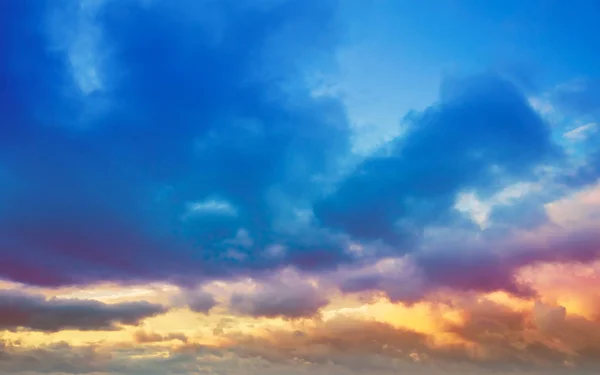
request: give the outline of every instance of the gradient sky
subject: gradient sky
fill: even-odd
[[[0,373],[10,375],[272,375],[511,374],[515,375],[596,374],[600,372],[600,37],[600,5],[591,0],[371,0],[0,0]]]

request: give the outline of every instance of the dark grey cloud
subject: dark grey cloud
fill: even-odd
[[[113,330],[118,329],[120,324],[134,326],[138,324],[144,319],[167,312],[167,308],[160,305],[146,302],[131,302],[108,304],[92,300],[46,298],[42,296],[9,291],[0,291],[0,329],[9,330],[25,329],[38,331],[51,332],[70,329],[75,330]]]

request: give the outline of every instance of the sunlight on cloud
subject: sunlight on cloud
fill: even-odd
[[[571,195],[547,204],[546,209],[551,220],[555,223],[564,227],[575,227],[579,225],[588,226],[593,225],[600,226],[600,183],[580,191],[576,192]]]
[[[542,300],[547,303],[565,306],[570,312],[582,315],[590,319],[596,319],[600,317],[598,310],[600,306],[600,293],[595,291],[600,287],[600,263],[595,262],[590,264],[569,264],[551,263],[543,264],[527,267],[519,271],[519,276],[534,286],[540,293]]]

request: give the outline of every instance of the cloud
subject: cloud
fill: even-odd
[[[557,86],[551,93],[551,97],[556,106],[562,110],[573,124],[564,135],[566,139],[574,143],[572,153],[576,154],[580,161],[575,167],[575,171],[568,171],[562,181],[575,188],[580,188],[595,184],[600,176],[600,152],[597,146],[600,136],[597,130],[597,124],[600,117],[600,100],[598,99],[600,91],[600,80],[589,78],[573,80]]]
[[[414,302],[425,298],[433,292],[442,289],[483,292],[503,291],[525,298],[531,298],[545,291],[537,291],[530,281],[523,279],[521,271],[527,267],[548,264],[587,264],[600,258],[600,242],[599,227],[600,190],[597,184],[546,203],[548,197],[535,194],[505,206],[497,206],[492,212],[491,228],[481,231],[462,230],[458,229],[440,230],[439,235],[426,233],[420,245],[414,252],[400,256],[392,254],[379,260],[372,265],[359,265],[340,268],[339,272],[325,276],[347,293],[368,292],[383,292],[393,301]]]
[[[567,132],[563,136],[571,141],[580,141],[584,140],[588,137],[590,133],[596,132],[597,128],[597,123],[586,123],[588,124],[581,125]]]
[[[315,208],[316,217],[325,225],[340,229],[357,238],[368,240],[382,239],[392,244],[399,245],[416,235],[426,226],[443,226],[460,220],[453,208],[458,194],[464,191],[472,191],[488,197],[510,183],[531,175],[537,166],[555,160],[560,154],[558,147],[553,144],[549,127],[530,106],[523,94],[509,82],[489,73],[467,78],[449,80],[442,85],[440,102],[421,113],[412,113],[406,120],[411,124],[405,135],[393,141],[387,154],[372,156],[357,167],[356,171],[340,184],[337,191],[317,204]]]
[[[304,330],[289,331],[279,330],[272,331],[263,339],[251,336],[230,334],[229,338],[232,342],[231,347],[242,356],[259,356],[276,363],[287,362],[297,357],[310,363],[343,363],[359,365],[359,361],[353,362],[353,356],[361,356],[376,355],[389,356],[410,361],[410,353],[427,349],[426,336],[409,330],[401,330],[384,323],[357,320],[342,318],[337,319],[321,323],[314,327],[308,327]]]
[[[52,49],[64,53],[65,63],[70,69],[71,76],[82,95],[87,96],[106,89],[105,77],[107,68],[105,64],[108,60],[108,47],[102,45],[103,40],[102,31],[95,23],[98,11],[104,4],[105,0],[83,0],[68,5],[63,9],[56,9],[51,14],[47,23]]]
[[[345,292],[383,291],[392,301],[400,301],[411,303],[424,299],[432,292],[442,289],[449,289],[457,291],[488,292],[503,291],[525,298],[533,298],[538,294],[532,285],[518,277],[519,270],[527,266],[549,263],[587,263],[600,258],[600,250],[597,245],[600,241],[597,222],[585,226],[580,222],[578,226],[562,228],[553,223],[542,226],[531,233],[524,235],[513,232],[501,241],[495,237],[466,241],[460,240],[454,241],[445,236],[445,242],[406,256],[387,258],[377,263],[375,267],[348,269],[330,277]],[[581,219],[586,220],[584,215]]]
[[[298,282],[294,284],[274,284],[260,285],[256,290],[245,293],[236,293],[231,297],[230,304],[231,310],[236,313],[256,317],[267,317],[271,318],[275,317],[292,318],[309,318],[313,316],[322,308],[327,305],[329,301],[316,287],[309,283],[305,282]]]
[[[360,163],[353,172],[336,182],[341,161],[350,153],[345,107],[335,98],[311,95],[302,60],[324,67],[333,62],[338,41],[335,3],[288,1],[262,3],[228,1],[176,4],[167,2],[109,1],[98,3],[84,18],[95,29],[94,53],[105,54],[103,78],[112,84],[75,101],[55,87],[72,85],[72,66],[65,66],[65,50],[48,52],[49,35],[35,28],[23,46],[10,38],[19,25],[4,24],[3,40],[12,51],[0,67],[19,104],[4,103],[3,121],[20,125],[1,129],[4,142],[0,151],[0,250],[4,255],[0,275],[11,280],[46,286],[81,284],[103,281],[168,281],[190,288],[204,282],[249,277],[264,281],[272,273],[290,266],[313,276],[340,267],[370,267],[385,257],[398,260],[398,274],[370,270],[336,280],[344,292],[380,290],[396,301],[415,301],[440,286],[484,291],[505,290],[527,297],[535,293],[513,279],[516,268],[538,261],[592,259],[587,231],[572,232],[580,250],[570,255],[557,247],[572,245],[553,238],[553,251],[543,254],[527,244],[497,241],[491,234],[502,223],[512,231],[515,216],[527,228],[537,228],[548,220],[538,202],[501,208],[479,207],[480,216],[495,225],[478,240],[465,243],[448,237],[446,232],[463,233],[467,239],[483,230],[468,213],[455,209],[462,196],[474,196],[482,202],[492,202],[511,185],[536,180],[538,167],[561,159],[560,149],[552,142],[551,131],[516,85],[492,73],[446,79],[441,88],[439,101],[422,112],[405,116],[406,132]],[[304,316],[316,313],[326,300],[306,284],[284,285],[295,298],[281,298],[283,292],[272,286],[231,301],[233,308],[248,315]],[[64,118],[75,118],[84,102],[102,94],[113,104],[91,118],[86,129],[48,124],[47,118],[61,124]],[[15,10],[26,24],[37,24],[49,15],[21,4]],[[186,302],[194,311],[208,312],[216,301],[201,295]],[[19,60],[41,61],[31,73],[20,70]],[[49,7],[68,17],[81,17],[58,4]],[[432,244],[429,237],[441,227],[447,230]],[[351,246],[373,249],[362,253],[350,251]],[[501,255],[503,245],[515,249]]]
[[[8,58],[0,64],[2,79],[1,121],[0,136],[2,183],[0,190],[0,249],[4,255],[0,275],[11,280],[46,286],[78,284],[109,280],[141,282],[163,280],[192,285],[201,280],[252,275],[295,264],[302,268],[326,268],[349,260],[342,242],[317,228],[308,220],[299,224],[299,212],[310,212],[310,202],[325,189],[325,178],[349,149],[347,120],[342,103],[331,97],[313,97],[304,77],[311,73],[302,62],[325,68],[333,61],[338,38],[335,26],[336,3],[292,1],[238,2],[99,1],[89,14],[66,6],[64,2],[48,2],[46,7],[30,7],[25,2],[3,11],[2,38]],[[94,33],[93,51],[74,50],[71,35],[49,34],[41,25],[58,12],[68,25],[82,17]],[[85,89],[88,95],[72,94],[90,79],[79,75],[89,61],[80,59],[71,65],[72,55],[85,56],[89,53],[103,56],[103,89]],[[242,229],[254,240],[250,246],[232,251],[228,242]],[[108,105],[100,112],[86,115],[85,128],[77,123],[90,103],[101,97]],[[269,256],[265,248],[282,245],[289,250],[280,256]],[[52,49],[62,35],[65,48]]]
[[[562,343],[576,354],[587,358],[588,360],[597,359],[600,352],[600,325],[596,322],[587,319],[581,316],[574,314],[567,314],[566,308],[560,305],[554,306],[541,303],[536,303],[533,313],[534,321],[536,325],[543,333],[556,340]]]
[[[421,269],[420,270],[413,260],[407,257],[400,258],[386,258],[382,259],[373,265],[368,267],[348,270],[342,270],[332,277],[334,283],[340,286],[340,290],[345,293],[353,293],[371,291],[382,292],[388,296],[390,300],[395,302],[400,301],[410,303],[418,301],[424,297],[429,285]]]
[[[474,360],[483,363],[494,364],[497,369],[514,370],[525,369],[533,367],[550,369],[563,367],[567,364],[576,361],[580,371],[584,371],[586,359],[580,358],[576,359],[569,347],[559,345],[543,331],[538,329],[535,323],[538,315],[537,304],[533,310],[515,310],[484,298],[468,297],[454,302],[454,307],[462,310],[460,323],[450,323],[447,328],[448,332],[453,332],[476,348],[473,352]]]
[[[208,200],[203,202],[198,202],[188,203],[187,211],[185,215],[187,217],[198,215],[214,215],[237,216],[237,210],[233,207],[226,201],[212,200]]]
[[[345,375],[372,373],[389,374],[403,372],[418,374],[491,374],[506,372],[523,375],[560,374],[572,373],[593,374],[597,367],[597,354],[587,349],[595,344],[593,335],[560,336],[561,326],[566,321],[583,322],[578,316],[560,314],[542,329],[538,327],[539,316],[555,310],[552,306],[544,311],[539,310],[540,305],[529,311],[515,311],[487,300],[467,297],[453,301],[454,308],[461,313],[460,321],[453,320],[445,329],[465,341],[438,342],[429,335],[375,321],[342,317],[299,325],[292,329],[282,327],[252,332],[230,332],[222,337],[223,346],[209,346],[191,342],[179,344],[162,342],[142,346],[120,345],[114,347],[107,344],[72,346],[65,343],[43,344],[36,347],[29,347],[7,340],[0,344],[0,372],[11,374],[44,372],[62,374],[92,373],[123,374],[199,373],[198,369],[209,368],[213,371],[234,374],[292,374],[327,373]],[[597,323],[585,320],[582,327],[593,333],[598,327]]]
[[[146,302],[128,302],[113,304],[107,304],[92,300],[64,299],[47,299],[41,296],[25,294],[20,292],[0,291],[0,329],[13,330],[22,328],[36,331],[53,332],[70,329],[75,330],[113,330],[118,329],[119,325],[127,325],[134,326],[140,323],[143,319],[165,313],[167,309],[163,306]]]
[[[229,347],[243,357],[260,357],[277,364],[282,363],[292,364],[300,362],[315,364],[333,363],[351,368],[360,373],[378,371],[385,374],[404,369],[412,369],[411,374],[436,369],[442,373],[460,373],[455,366],[468,363],[469,369],[462,372],[477,374],[504,372],[526,374],[546,371],[560,373],[571,371],[575,368],[583,374],[594,369],[588,366],[595,358],[593,353],[587,352],[580,357],[572,353],[568,347],[558,345],[531,324],[531,312],[515,311],[489,301],[475,301],[468,298],[457,302],[456,309],[464,308],[461,322],[448,322],[445,332],[454,334],[459,340],[437,342],[430,336],[409,330],[399,329],[386,323],[341,317],[295,331],[271,330],[263,335],[252,336],[229,334]]]
[[[188,341],[187,335],[180,333],[173,333],[166,335],[162,335],[158,333],[149,331],[139,330],[134,333],[133,338],[135,342],[140,344],[161,342],[165,341],[178,340],[184,343]]]
[[[106,360],[108,356],[103,357],[94,347],[87,347],[79,348],[71,346],[65,342],[43,345],[38,348],[23,348],[10,342],[0,342],[0,352],[3,359],[0,365],[0,369],[5,373],[9,374],[36,373],[44,372],[52,374],[64,374],[91,373],[102,370],[98,364]]]
[[[208,314],[212,308],[216,306],[218,302],[215,299],[213,295],[204,291],[200,290],[186,290],[177,295],[173,300],[176,306],[186,305],[190,309],[195,312],[206,314]]]
[[[91,373],[117,375],[131,374],[138,375],[158,375],[166,373],[199,374],[206,369],[219,373],[238,375],[246,374],[253,375],[277,375],[283,373],[293,375],[306,375],[314,373],[324,373],[336,375],[358,375],[366,372],[379,371],[386,375],[406,370],[416,374],[448,374],[448,367],[433,371],[429,368],[415,363],[387,357],[363,355],[351,357],[336,354],[331,361],[322,361],[323,346],[303,351],[301,342],[295,348],[301,350],[296,359],[287,357],[282,347],[272,346],[272,342],[264,342],[260,339],[260,344],[270,344],[271,353],[284,354],[285,361],[274,361],[275,355],[261,356],[270,353],[253,343],[236,349],[224,349],[191,344],[186,346],[168,350],[169,357],[160,356],[166,348],[149,346],[130,348],[120,348],[85,346],[81,347],[71,346],[65,343],[42,345],[36,348],[25,348],[6,341],[0,345],[0,354],[3,359],[0,363],[0,369],[3,373],[20,375],[42,373],[57,375]],[[473,365],[457,365],[455,374],[468,374],[479,369]]]

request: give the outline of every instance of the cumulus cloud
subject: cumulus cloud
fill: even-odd
[[[485,74],[468,78],[448,80],[442,87],[440,102],[421,113],[413,113],[407,119],[410,125],[405,135],[394,140],[388,153],[368,158],[338,187],[337,191],[316,205],[315,212],[322,223],[342,230],[358,238],[370,240],[383,239],[393,244],[401,244],[428,225],[445,225],[460,220],[453,209],[458,194],[466,189],[486,195],[497,192],[498,187],[527,176],[541,163],[548,162],[559,156],[559,149],[553,144],[549,127],[530,106],[527,100],[517,87],[497,76]]]
[[[273,284],[261,285],[255,290],[245,293],[236,293],[231,297],[230,304],[230,308],[235,313],[257,317],[309,318],[314,316],[320,309],[327,305],[329,301],[319,289],[311,284],[306,282],[299,282],[294,284]]]
[[[31,295],[18,292],[0,291],[0,329],[11,330],[22,329],[50,332],[70,329],[75,330],[117,330],[120,325],[136,326],[144,319],[164,313],[168,310],[163,306],[146,302],[128,302],[113,304],[107,304],[93,300],[61,299],[54,298],[48,299],[38,295]]]
[[[587,360],[597,359],[600,352],[600,326],[597,321],[593,321],[581,316],[574,314],[567,314],[567,310],[564,306],[556,305],[550,305],[537,302],[534,308],[533,316],[536,326],[546,335],[562,343],[576,354],[590,358]]]
[[[188,290],[183,291],[175,297],[173,299],[175,306],[186,306],[193,311],[199,313],[208,314],[212,308],[216,306],[218,302],[216,301],[215,297],[211,294],[202,290],[197,290],[192,289]]]
[[[356,269],[342,270],[333,276],[334,283],[340,286],[341,291],[345,293],[354,293],[368,291],[384,292],[390,300],[395,302],[400,301],[411,303],[421,300],[427,292],[428,287],[428,283],[423,272],[418,267],[413,260],[407,257],[400,258],[388,258],[378,261],[375,265]]]
[[[312,183],[333,170],[347,148],[347,121],[343,105],[334,98],[312,96],[304,80],[299,60],[328,63],[334,56],[337,34],[331,27],[336,12],[335,3],[294,1],[237,2],[97,1],[92,10],[64,10],[65,2],[49,2],[47,7],[30,7],[26,2],[8,6],[2,26],[2,42],[8,57],[0,65],[3,80],[1,108],[1,135],[0,163],[2,167],[0,248],[5,255],[0,267],[2,277],[33,284],[54,286],[108,280],[172,280],[189,284],[202,279],[251,274],[292,264],[308,267],[330,267],[348,258],[337,240],[320,241],[321,249],[306,248],[305,240],[315,229],[309,224],[293,230],[281,223],[294,223],[298,212],[310,210],[310,200],[321,193],[322,185]],[[48,35],[40,26],[55,12],[93,22],[94,51],[73,50],[71,40],[65,41],[66,49],[50,50],[60,35]],[[80,58],[88,53],[107,57],[105,63],[118,68],[103,70],[103,81],[111,81],[110,90],[92,91],[87,60]],[[85,129],[69,125],[98,94],[111,104],[100,113],[88,117]],[[253,240],[253,245],[232,252],[226,240],[234,238],[242,227]],[[273,243],[290,249],[281,257],[260,256]],[[87,94],[74,100],[67,88],[84,83]]]
[[[551,234],[540,231],[534,239],[530,237],[511,239],[507,241],[479,241],[469,244],[450,244],[438,247],[400,258],[389,258],[378,263],[376,267],[359,268],[340,272],[334,278],[344,292],[382,291],[393,301],[412,303],[426,298],[429,293],[447,288],[459,291],[493,292],[504,291],[520,297],[531,298],[537,295],[536,290],[527,282],[518,278],[519,270],[527,266],[545,263],[566,263],[589,262],[600,257],[598,226],[592,226],[576,230],[559,230],[550,227]]]
[[[334,3],[289,0],[260,6],[248,2],[188,3],[117,1],[98,2],[83,18],[97,29],[94,54],[110,45],[110,61],[123,72],[106,93],[115,104],[92,120],[88,129],[50,126],[46,120],[70,117],[81,109],[63,92],[55,90],[72,72],[63,59],[48,52],[49,36],[34,27],[22,49],[11,38],[24,25],[35,25],[48,15],[23,3],[12,10],[23,22],[3,24],[3,37],[10,52],[0,68],[14,99],[2,100],[2,121],[19,125],[1,128],[0,249],[4,255],[0,275],[16,281],[51,286],[102,281],[171,281],[188,287],[207,280],[246,277],[264,278],[272,271],[291,266],[311,274],[349,265],[371,266],[385,257],[395,259],[409,253],[398,273],[371,271],[337,280],[343,291],[384,290],[393,300],[414,301],[437,286],[485,291],[504,290],[527,297],[534,292],[513,280],[515,268],[540,261],[592,259],[592,232],[584,229],[552,237],[547,253],[530,243],[498,241],[500,224],[519,222],[520,227],[538,228],[549,220],[542,208],[547,199],[513,202],[481,212],[495,227],[480,235],[481,227],[468,213],[455,209],[461,197],[470,194],[485,202],[495,200],[510,185],[536,180],[539,167],[563,159],[547,125],[516,84],[492,73],[446,79],[441,86],[439,101],[423,111],[407,114],[405,131],[338,181],[326,178],[349,153],[347,113],[338,99],[312,95],[299,68],[289,57],[302,55],[324,64],[333,61],[338,36],[330,27],[338,11]],[[433,246],[427,237],[440,228],[480,239],[462,242],[440,235]],[[238,300],[250,314],[264,314],[254,303],[274,290]],[[206,296],[191,304],[193,310],[207,312],[215,303]],[[311,287],[291,288],[301,300],[313,301]],[[23,71],[20,60],[40,62],[31,70]],[[222,21],[217,26],[203,16],[208,12]],[[361,253],[347,250],[353,245],[374,250]],[[558,249],[575,246],[573,253]],[[317,311],[320,301],[306,311]]]
[[[526,267],[544,264],[562,264],[589,263],[600,258],[600,239],[598,210],[600,205],[598,184],[549,203],[537,202],[525,204],[530,214],[538,216],[535,225],[527,226],[521,222],[498,234],[496,226],[475,236],[470,231],[443,231],[439,237],[426,238],[415,252],[402,256],[391,256],[380,260],[373,265],[343,268],[336,274],[328,276],[346,292],[382,291],[393,301],[413,302],[423,299],[431,292],[442,289],[483,292],[503,291],[526,298],[535,297],[538,293],[530,282],[520,277],[520,271]],[[515,212],[524,206],[516,206]]]

